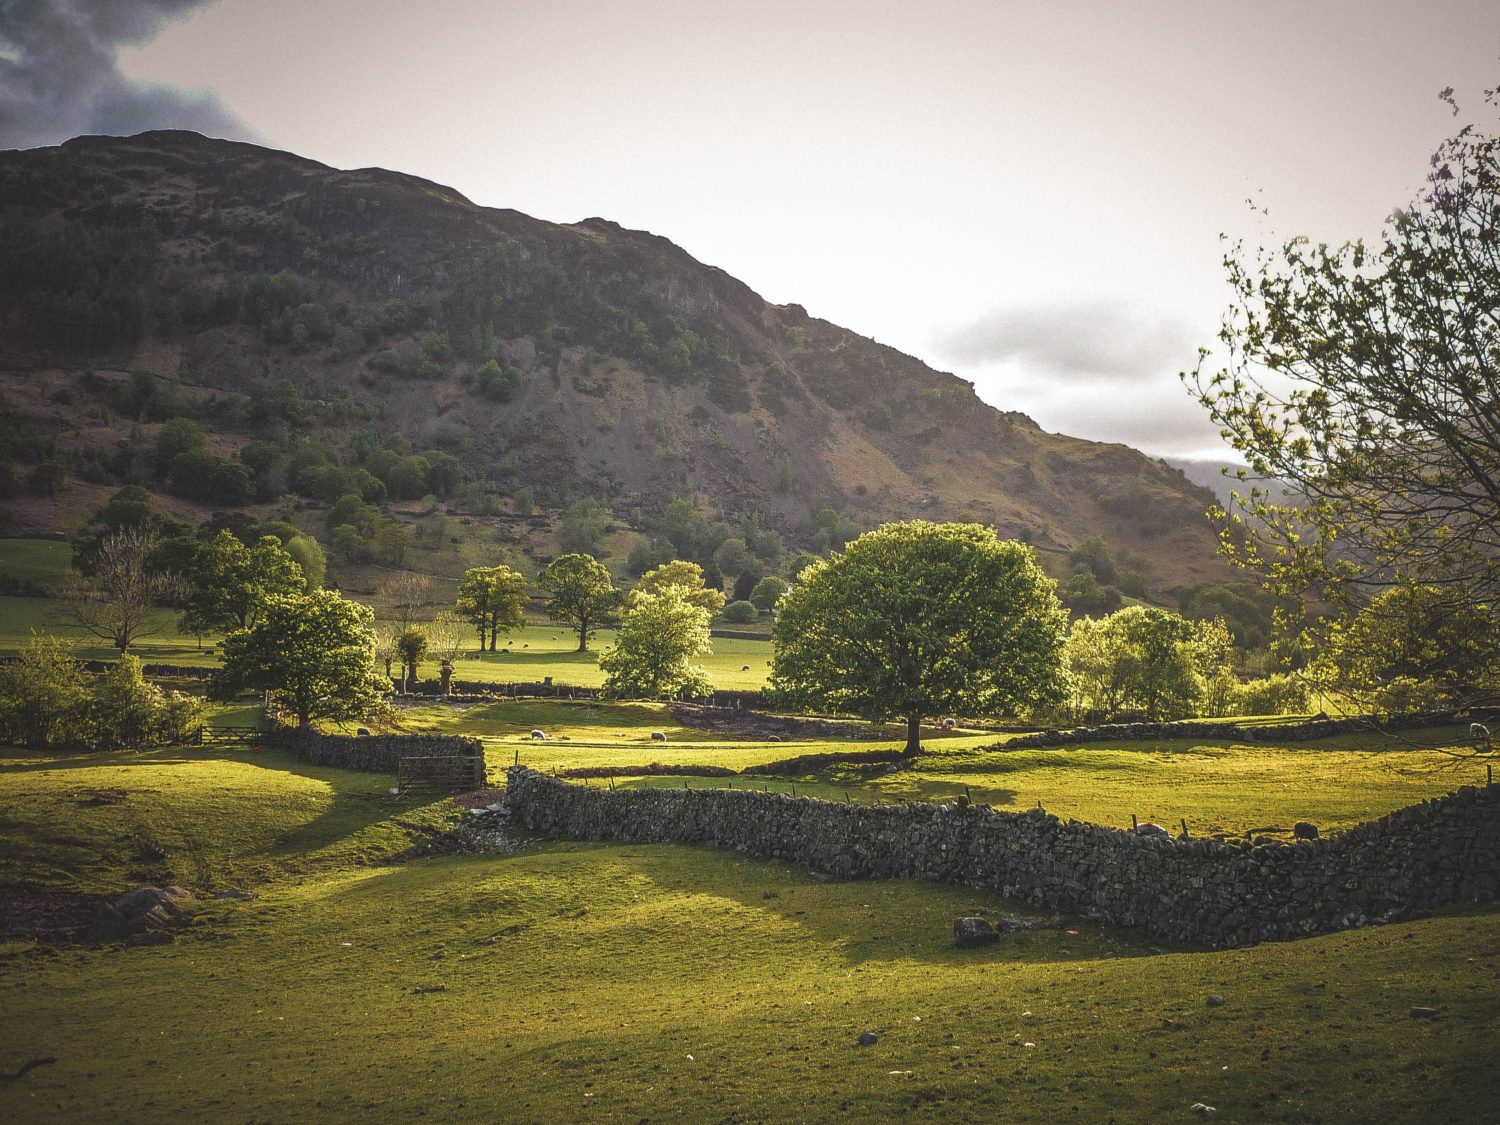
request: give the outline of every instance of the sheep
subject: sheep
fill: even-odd
[[[1486,725],[1475,721],[1470,726],[1470,735],[1474,740],[1477,747],[1487,752],[1490,748],[1490,731]]]
[[[660,731],[650,731],[650,737],[652,741],[657,741],[666,742],[666,736],[664,732]]]
[[[1313,823],[1306,821],[1297,821],[1293,826],[1293,835],[1296,840],[1316,840],[1320,837],[1319,829]]]
[[[540,729],[533,729],[530,733],[530,737],[532,741],[543,741],[548,739],[548,736],[544,730]]]
[[[779,743],[783,741],[781,735],[773,734],[768,737],[768,742]]]
[[[1149,821],[1143,821],[1136,826],[1135,830],[1138,835],[1151,837],[1170,838],[1170,832],[1162,825]]]
[[[957,725],[955,719],[950,717],[942,719],[940,726],[944,731],[951,731],[955,730]]]
[[[748,664],[742,665],[742,672],[747,672],[751,670],[751,666]]]

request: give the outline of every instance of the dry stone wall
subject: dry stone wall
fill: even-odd
[[[964,803],[867,806],[732,789],[599,789],[570,784],[517,765],[508,772],[511,822],[551,836],[633,842],[678,842],[732,848],[758,857],[791,861],[836,878],[913,878],[974,886],[1045,907],[1142,929],[1169,940],[1209,947],[1243,946],[1266,940],[1305,937],[1454,904],[1493,900],[1500,891],[1500,787],[1472,788],[1404,809],[1331,838],[1288,846],[1239,845],[1210,840],[1180,842],[1057,818],[1040,810],[1015,813]]]
[[[289,727],[278,727],[261,736],[264,743],[289,749],[309,763],[371,772],[398,773],[400,760],[407,757],[483,757],[483,745],[480,739],[448,735],[338,735]]]

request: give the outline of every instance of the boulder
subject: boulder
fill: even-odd
[[[973,948],[998,941],[1000,934],[988,920],[977,917],[963,917],[955,920],[954,927],[954,944],[960,948]]]

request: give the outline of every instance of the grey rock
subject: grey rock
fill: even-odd
[[[997,941],[1000,934],[988,920],[976,917],[965,917],[954,920],[954,944],[960,948],[974,948]]]
[[[1190,1108],[1191,1112],[1197,1115],[1205,1117],[1215,1115],[1217,1111],[1215,1107],[1207,1105],[1201,1102],[1195,1102]]]
[[[865,1030],[860,1033],[857,1040],[858,1046],[870,1046],[875,1045],[878,1041],[878,1037],[873,1031]]]
[[[1209,994],[1206,999],[1207,1006],[1212,1007],[1220,1007],[1225,1004],[1225,1000],[1223,996],[1218,994]]]

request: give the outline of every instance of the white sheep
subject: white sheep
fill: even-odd
[[[950,717],[942,719],[940,728],[946,731],[951,731],[955,730],[957,725],[955,719]]]
[[[545,731],[541,729],[533,729],[530,733],[530,738],[534,741],[543,741],[549,739]]]
[[[1490,731],[1485,724],[1475,722],[1470,724],[1470,733],[1477,746],[1487,752],[1490,748]]]

